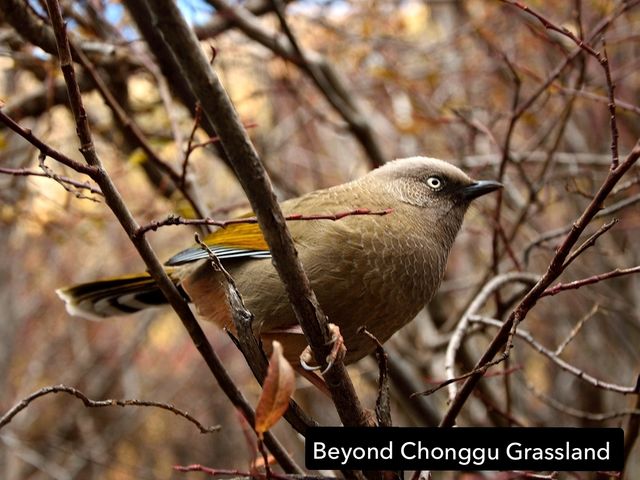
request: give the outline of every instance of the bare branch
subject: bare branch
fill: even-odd
[[[55,180],[60,183],[69,185],[74,187],[77,189],[82,189],[87,190],[93,194],[103,196],[101,191],[87,182],[80,182],[65,176],[56,175]],[[10,168],[0,167],[0,173],[15,176],[32,176],[49,178],[53,178],[49,172],[40,172],[22,168],[18,169]]]
[[[623,269],[616,269],[612,271],[596,275],[576,281],[565,283],[559,283],[552,287],[546,289],[540,294],[539,298],[555,295],[563,291],[569,290],[578,289],[584,286],[594,284],[609,279],[632,274],[640,272],[640,266]]]
[[[512,272],[496,276],[487,283],[473,300],[458,322],[455,330],[452,335],[447,347],[445,359],[446,384],[449,385],[449,399],[453,400],[458,393],[456,382],[458,378],[455,371],[456,356],[461,346],[470,324],[470,318],[477,313],[493,294],[505,285],[516,282],[532,285],[540,279],[539,275],[526,272]],[[460,378],[466,378],[473,374],[482,372],[474,369],[471,373]],[[482,373],[487,370],[485,367]]]
[[[479,368],[491,361],[494,357],[510,339],[519,323],[524,320],[527,314],[535,305],[544,291],[563,271],[563,266],[573,247],[587,226],[597,214],[602,204],[622,177],[637,161],[640,157],[640,139],[622,163],[616,168],[611,169],[593,199],[573,225],[569,233],[557,250],[545,273],[512,312],[507,320],[502,326],[483,355],[477,363],[475,368]],[[482,376],[479,373],[468,378],[454,399],[440,425],[444,427],[453,425],[457,416],[466,400]]]
[[[49,394],[65,393],[73,396],[79,399],[84,403],[85,407],[92,408],[97,408],[115,406],[125,407],[129,406],[144,407],[153,407],[169,411],[187,420],[196,426],[201,433],[210,433],[219,431],[222,427],[218,426],[206,427],[189,413],[179,409],[171,404],[161,402],[132,399],[117,399],[95,400],[90,399],[82,392],[75,388],[64,385],[57,385],[44,387],[36,391],[24,398],[18,403],[8,410],[0,419],[0,429],[9,424],[18,413],[25,409],[35,400]]]
[[[71,107],[76,122],[77,132],[81,142],[81,152],[91,167],[92,176],[103,192],[107,204],[131,239],[135,247],[147,266],[149,273],[179,317],[210,370],[218,381],[221,387],[235,406],[240,409],[247,420],[252,424],[255,416],[252,408],[232,380],[208,341],[206,336],[193,315],[188,305],[165,271],[145,237],[136,237],[135,233],[139,227],[111,179],[104,169],[94,147],[90,130],[71,60],[71,52],[66,33],[66,29],[58,0],[46,0],[57,41],[61,66],[68,87]],[[296,472],[301,471],[285,450],[271,434],[267,433],[264,440],[285,470]]]
[[[87,175],[93,178],[97,171],[95,167],[82,164],[74,160],[49,146],[38,138],[29,130],[23,128],[0,110],[0,121],[5,124],[5,125],[37,148],[40,152],[66,166],[76,171]]]
[[[634,393],[634,387],[630,387],[618,385],[600,380],[588,374],[582,370],[572,365],[558,357],[554,352],[538,343],[529,332],[519,327],[515,332],[515,336],[522,339],[540,353],[546,357],[563,370],[596,387],[622,394],[629,394]],[[504,325],[503,322],[493,319],[476,315],[472,315],[470,319],[470,323],[478,323],[495,327],[500,328]]]
[[[209,218],[197,219],[186,219],[181,216],[170,215],[163,220],[155,221],[140,227],[135,234],[137,236],[145,235],[148,231],[155,231],[164,226],[189,225],[204,225],[215,226],[224,228],[230,225],[239,224],[258,224],[259,220],[255,217],[236,218],[227,220],[218,220]],[[376,216],[383,216],[392,213],[393,209],[387,209],[378,211],[374,211],[364,208],[333,214],[322,214],[310,215],[292,214],[283,218],[287,221],[299,221],[326,220],[337,221],[349,216],[365,216],[369,215]]]
[[[157,20],[157,26],[181,67],[203,109],[204,114],[214,126],[220,137],[222,145],[250,201],[273,257],[276,269],[285,286],[290,301],[316,359],[323,365],[331,349],[331,337],[325,316],[322,312],[299,260],[293,242],[263,166],[218,78],[211,68],[199,45],[193,32],[189,27],[174,2],[166,0],[148,3]],[[345,425],[367,425],[367,416],[361,405],[342,361],[337,361],[325,374],[325,380],[330,389],[341,419]]]

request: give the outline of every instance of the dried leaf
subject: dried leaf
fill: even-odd
[[[295,377],[293,369],[284,356],[282,346],[278,341],[273,341],[273,350],[270,359],[267,374],[263,386],[263,390],[256,409],[256,422],[255,429],[261,439],[265,431],[267,431],[279,420],[287,409],[295,387]]]

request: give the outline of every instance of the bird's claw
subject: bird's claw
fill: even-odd
[[[323,375],[332,367],[335,362],[344,358],[346,354],[346,348],[344,344],[344,340],[337,325],[329,323],[328,327],[331,332],[332,337],[330,341],[332,348],[325,360],[327,365],[325,369],[320,372]],[[300,364],[305,371],[317,371],[321,369],[321,366],[313,366],[309,364],[313,361],[313,355],[310,347],[308,345],[300,356]]]

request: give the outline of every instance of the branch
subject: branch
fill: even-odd
[[[300,475],[284,475],[273,472],[269,475],[260,472],[252,471],[251,472],[232,469],[222,469],[212,468],[197,464],[181,466],[178,465],[174,466],[174,470],[181,472],[199,472],[204,473],[210,476],[230,476],[234,478],[241,478],[267,480],[273,479],[280,480],[339,480],[335,477]]]
[[[521,103],[516,113],[520,114],[529,109],[534,102],[546,91],[561,74],[567,66],[577,58],[579,54],[583,51],[582,47],[578,47],[572,52],[558,65],[552,71],[547,78],[535,91],[527,100]],[[640,0],[621,0],[612,13],[600,21],[585,37],[584,43],[589,43],[605,32],[614,20],[632,8],[640,4]],[[508,1],[505,3],[512,3]]]
[[[72,44],[70,44],[70,49],[74,56],[83,67],[116,119],[119,125],[134,139],[138,146],[144,153],[149,161],[169,177],[174,185],[189,203],[197,216],[203,216],[203,210],[197,201],[188,185],[186,185],[183,177],[178,173],[166,162],[159,157],[154,150],[140,128],[132,117],[125,111],[96,70],[91,62],[82,51],[78,49]]]
[[[64,176],[56,175],[55,181],[70,185],[78,189],[84,189],[96,195],[103,196],[102,192],[87,182],[80,182]],[[50,178],[54,178],[48,173],[36,171],[23,168],[17,169],[12,168],[0,167],[0,173],[16,176],[32,176]]]
[[[575,224],[570,224],[563,227],[546,232],[529,244],[524,250],[525,263],[527,263],[532,249],[543,243],[569,233]],[[637,194],[613,204],[599,211],[592,219],[597,219],[616,213],[621,210],[640,202],[640,194]],[[571,262],[574,258],[570,256],[567,260],[571,259]],[[590,239],[585,242],[586,244]]]
[[[570,231],[556,252],[545,273],[511,313],[498,332],[485,352],[477,363],[475,368],[479,368],[490,362],[508,341],[514,329],[526,316],[535,305],[546,288],[563,272],[565,261],[570,254],[573,247],[587,226],[600,210],[602,204],[622,177],[637,161],[640,157],[640,140],[638,140],[632,150],[621,164],[611,169],[593,199],[573,225]],[[463,405],[481,378],[481,374],[473,374],[464,384],[452,403],[440,424],[443,427],[452,426]]]
[[[325,316],[322,312],[297,255],[293,242],[263,166],[218,78],[211,68],[198,43],[197,39],[173,1],[159,0],[148,4],[156,19],[156,25],[177,60],[195,95],[200,102],[205,116],[214,126],[220,138],[220,142],[230,161],[249,199],[274,260],[275,266],[285,286],[290,301],[316,359],[323,365],[331,349],[331,337]],[[343,362],[337,361],[324,375],[325,381],[331,391],[333,399],[341,419],[345,425],[358,426],[367,426],[367,418],[345,369]]]
[[[640,272],[640,266],[624,269],[616,269],[612,271],[596,275],[583,279],[566,283],[559,283],[552,287],[548,288],[540,294],[539,298],[549,296],[553,296],[563,291],[575,289],[578,289],[586,285],[595,284],[608,279]]]
[[[169,215],[164,220],[154,221],[146,225],[141,226],[135,233],[136,236],[144,235],[150,231],[156,231],[160,228],[165,226],[188,225],[204,225],[215,226],[224,228],[230,225],[239,224],[258,224],[259,220],[255,217],[237,218],[226,220],[218,220],[210,218],[192,219],[186,219],[182,217],[174,215]],[[292,214],[283,218],[287,221],[331,220],[337,221],[349,216],[362,216],[366,215],[383,216],[392,213],[393,209],[389,208],[384,210],[374,211],[364,208],[333,214],[322,214],[312,215]]]
[[[640,417],[640,409],[627,409],[605,413],[594,413],[581,410],[575,408],[564,404],[556,399],[539,391],[525,379],[525,384],[529,391],[535,395],[540,400],[552,408],[558,411],[574,417],[594,421],[602,422],[608,420],[629,416],[630,420],[634,418]]]
[[[68,89],[71,107],[76,123],[76,130],[81,142],[80,150],[90,167],[91,175],[104,193],[106,203],[111,209],[123,228],[129,236],[134,246],[145,263],[150,274],[165,297],[179,317],[195,345],[223,390],[232,402],[243,414],[250,424],[253,424],[255,415],[250,405],[236,386],[216,354],[185,300],[167,275],[164,269],[147,240],[143,237],[136,237],[135,233],[139,227],[110,177],[104,169],[94,147],[90,130],[71,60],[71,53],[58,0],[47,0],[47,5],[57,41],[61,66]],[[295,472],[301,471],[285,450],[271,434],[265,434],[265,441],[285,470]]]
[[[239,339],[227,330],[230,337],[243,355],[258,382],[262,386],[266,377],[268,368],[268,361],[265,355],[260,342],[253,332],[254,316],[247,308],[233,278],[224,267],[216,255],[196,234],[195,239],[202,249],[207,252],[211,265],[214,270],[222,273],[226,280],[225,286],[227,293],[232,319]],[[289,399],[289,407],[283,416],[299,434],[305,435],[308,428],[318,426],[317,422],[308,416],[293,399]]]
[[[12,119],[0,110],[0,122],[4,123],[9,128],[33,145],[41,152],[47,156],[76,171],[92,177],[97,173],[97,169],[92,166],[85,165],[78,162],[65,155],[46,144],[34,135],[31,130],[25,129],[18,124]]]
[[[35,400],[49,394],[65,393],[73,396],[81,400],[86,407],[91,408],[97,408],[115,406],[119,406],[154,407],[169,411],[187,420],[196,426],[201,433],[210,433],[219,431],[222,427],[218,426],[206,427],[190,414],[177,408],[171,404],[153,401],[148,401],[133,399],[117,399],[95,400],[90,399],[82,392],[75,388],[64,385],[57,385],[44,387],[36,391],[24,398],[5,413],[0,419],[0,429],[8,425],[17,414],[28,407]]]
[[[40,18],[34,14],[32,10],[28,7],[28,3],[21,0],[0,0],[0,10],[4,14],[4,18],[16,31],[19,35],[48,53],[55,55],[57,54],[56,40],[52,28],[48,25]],[[116,64],[125,60],[130,63],[130,59],[127,54],[126,48],[121,48],[110,44],[91,41],[81,47],[86,53],[98,56],[101,62]]]
[[[597,51],[587,42],[577,37],[569,29],[557,25],[541,14],[533,10],[529,7],[517,1],[509,0],[502,0],[503,2],[514,6],[532,15],[542,23],[546,29],[557,32],[573,41],[579,48],[585,51],[599,62],[604,71],[607,85],[608,95],[608,106],[610,114],[611,148],[612,156],[611,167],[616,168],[619,164],[618,141],[618,132],[616,114],[615,85],[612,80],[611,75],[608,57],[606,51],[602,54]]]
[[[533,285],[540,277],[536,274],[525,272],[513,272],[499,275],[490,280],[475,297],[467,309],[460,318],[448,344],[445,356],[445,366],[446,380],[445,385],[449,385],[449,400],[452,402],[458,393],[456,382],[458,378],[455,371],[456,357],[471,322],[471,316],[476,314],[492,294],[507,284],[515,282]],[[476,368],[470,373],[476,373]],[[461,378],[468,378],[468,374]]]
[[[207,0],[210,4],[230,21],[247,36],[270,50],[276,55],[292,63],[301,69],[313,82],[328,102],[338,113],[347,124],[367,155],[372,168],[384,164],[387,160],[378,142],[366,117],[360,110],[345,86],[331,67],[329,63],[316,52],[304,52],[300,47],[286,21],[281,0],[271,0],[286,35],[277,35],[267,29],[244,7],[232,5],[225,0]]]
[[[514,335],[522,339],[537,351],[546,357],[563,370],[596,387],[622,394],[631,394],[635,392],[635,386],[631,387],[624,386],[602,381],[588,374],[582,370],[561,359],[555,352],[539,344],[528,331],[518,328]],[[481,324],[499,328],[503,327],[503,322],[495,319],[480,316],[476,315],[472,315],[470,319],[471,323]]]

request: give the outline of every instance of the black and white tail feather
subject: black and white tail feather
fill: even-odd
[[[132,314],[145,309],[164,305],[168,302],[149,274],[147,272],[105,279],[76,285],[56,290],[57,295],[65,302],[66,309],[69,314],[93,320],[99,320],[112,316]],[[192,247],[176,254],[165,263],[166,272],[187,301],[191,301],[180,285],[181,278],[176,271],[176,267],[208,258],[208,253],[200,247]],[[223,263],[235,261],[247,261],[251,259],[267,259],[272,257],[268,250],[253,250],[220,246],[210,248]]]

